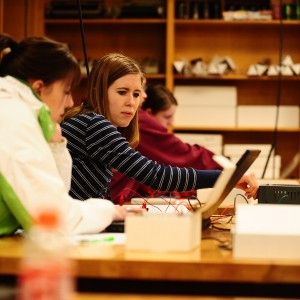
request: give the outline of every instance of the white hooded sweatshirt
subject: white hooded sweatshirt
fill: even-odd
[[[0,79],[0,236],[10,234],[20,227],[27,230],[38,213],[42,209],[54,208],[59,210],[64,223],[64,230],[68,233],[78,234],[85,233],[98,233],[107,227],[112,221],[116,212],[114,205],[111,201],[102,199],[89,199],[85,201],[75,200],[68,195],[68,190],[70,186],[71,170],[71,160],[66,146],[66,142],[49,146],[39,120],[39,114],[45,106],[34,94],[30,87],[13,77],[7,76]]]

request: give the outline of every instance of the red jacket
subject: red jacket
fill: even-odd
[[[171,133],[147,112],[140,109],[139,112],[139,119],[140,141],[136,150],[146,157],[159,163],[167,164],[172,166],[185,167],[191,167],[197,169],[203,170],[220,169],[220,166],[211,157],[215,154],[204,147],[197,145],[190,145],[184,142]],[[114,203],[119,203],[120,196],[123,195],[125,200],[129,200],[134,197],[139,197],[149,195],[158,195],[160,194],[133,179],[116,172],[112,179],[110,187],[111,196]]]

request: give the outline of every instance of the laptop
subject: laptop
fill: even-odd
[[[225,157],[216,155],[214,158],[219,165],[223,167],[223,171],[218,178],[211,191],[205,204],[199,208],[197,208],[201,210],[202,218],[202,231],[209,227],[211,223],[210,218],[215,212],[231,191],[235,186],[240,179],[246,172],[259,155],[262,150],[246,150],[239,160],[236,164],[233,163]],[[106,232],[124,232],[124,222],[114,222],[106,228]]]
[[[224,157],[220,156],[213,157],[223,168],[223,171],[217,180],[212,189],[205,204],[200,208],[202,216],[202,229],[205,229],[211,225],[210,217],[216,212],[218,208],[222,203],[240,179],[246,172],[260,154],[261,150],[246,150],[236,164],[236,165],[231,162]]]

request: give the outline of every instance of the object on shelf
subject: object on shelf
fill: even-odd
[[[165,18],[165,2],[161,0],[143,1],[116,0],[112,1],[106,0],[81,0],[81,6],[82,16],[85,18]],[[45,18],[78,18],[78,3],[74,0],[52,0],[47,3],[45,10]]]
[[[278,65],[270,65],[268,69],[267,74],[269,76],[278,76],[279,74],[279,69]]]
[[[178,60],[174,61],[173,65],[175,69],[175,71],[179,74],[184,74],[188,75],[192,74],[192,66],[190,61],[189,61],[185,58],[181,59],[183,60]]]
[[[260,64],[256,64],[254,65],[250,65],[249,69],[248,67],[247,75],[250,76],[260,76],[265,75],[267,71],[269,66],[267,65]]]
[[[225,6],[224,10],[222,14],[224,20],[272,20],[273,16],[273,13],[270,0],[251,1],[229,0],[225,0]]]
[[[207,64],[200,58],[199,58],[191,61],[191,73],[195,75],[206,75],[207,73]]]
[[[296,64],[293,64],[291,67],[292,69],[295,74],[296,75],[300,75],[300,63]]]
[[[283,65],[282,67],[281,65],[280,71],[281,69],[281,74],[284,76],[293,76],[294,74],[292,69],[291,66],[289,66]]]
[[[220,57],[216,55],[217,56],[214,56],[208,66],[208,74],[215,75],[223,75],[229,71],[235,70],[235,65],[231,57],[228,56]]]
[[[174,61],[173,65],[176,73],[190,75],[190,74],[197,75],[223,75],[231,71],[235,70],[235,65],[231,57],[227,56],[221,57],[215,55],[212,59],[208,64],[201,59],[203,58],[197,58],[190,61],[184,58],[182,60],[178,60]]]
[[[183,73],[183,70],[185,65],[185,61],[179,60],[175,60],[177,61],[174,61],[173,65],[176,72],[176,73],[181,74]]]
[[[165,16],[165,1],[160,0],[144,1],[136,1],[124,0],[123,3],[120,8],[120,13],[118,17],[121,18],[164,18]]]
[[[234,20],[239,20],[237,21],[244,20],[255,20],[259,21],[266,20],[272,20],[273,17],[272,10],[256,11],[236,10],[238,11],[225,11],[222,13],[223,17],[223,19],[227,21]]]
[[[267,75],[270,76],[278,76],[280,72],[282,76],[293,76],[294,74],[292,66],[288,66],[282,65],[281,67],[277,65],[272,65],[268,68]],[[296,72],[298,69],[299,68],[296,68]],[[296,75],[299,75],[296,73],[295,71]]]
[[[288,66],[292,66],[294,64],[291,56],[290,55],[286,55],[282,60],[282,65]]]
[[[45,18],[78,18],[78,4],[76,0],[70,0],[66,1],[62,0],[52,0],[47,3],[45,10]],[[104,1],[94,0],[82,0],[81,6],[82,16],[86,18],[100,18],[105,16],[105,8]]]
[[[258,75],[260,76],[265,74],[268,68],[268,67],[267,65],[257,64],[256,67]]]
[[[157,60],[153,58],[144,58],[140,60],[139,63],[143,70],[145,74],[158,74],[159,72],[159,64],[158,60]]]
[[[276,65],[271,65],[271,60],[268,58],[266,58],[255,64],[250,65],[247,71],[247,75],[250,76],[261,76],[266,75],[273,76],[277,76],[279,72],[279,67]]]
[[[221,19],[222,17],[221,6],[221,0],[200,0],[202,1],[196,0],[178,0],[180,1],[176,1],[175,10],[175,17],[178,19],[195,19],[193,20],[200,19]]]

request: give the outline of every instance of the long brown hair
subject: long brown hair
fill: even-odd
[[[109,109],[108,88],[118,79],[129,74],[139,74],[141,78],[141,84],[143,83],[144,77],[140,68],[136,61],[129,57],[118,53],[110,53],[101,58],[94,63],[88,82],[88,96],[81,106],[75,107],[68,111],[63,119],[67,119],[81,113],[95,112],[102,115],[110,121]],[[124,138],[125,137],[131,147],[136,147],[138,143],[139,139],[138,116],[138,112],[136,112],[135,116],[127,127],[119,128],[118,129]]]
[[[146,90],[147,97],[143,103],[142,106],[142,110],[151,109],[152,115],[156,115],[158,112],[163,111],[168,109],[173,105],[177,106],[179,104],[178,103],[175,97],[171,91],[165,86],[163,85],[158,84],[154,85],[148,85],[147,89]]]
[[[27,82],[31,79],[35,80],[39,79],[43,81],[46,86],[51,84],[54,82],[71,76],[72,80],[72,87],[76,86],[80,80],[80,68],[76,59],[69,50],[66,45],[45,37],[28,37],[18,43],[11,36],[4,34],[0,34],[0,51],[1,55],[0,60],[0,76],[4,77],[4,76],[9,75]]]

